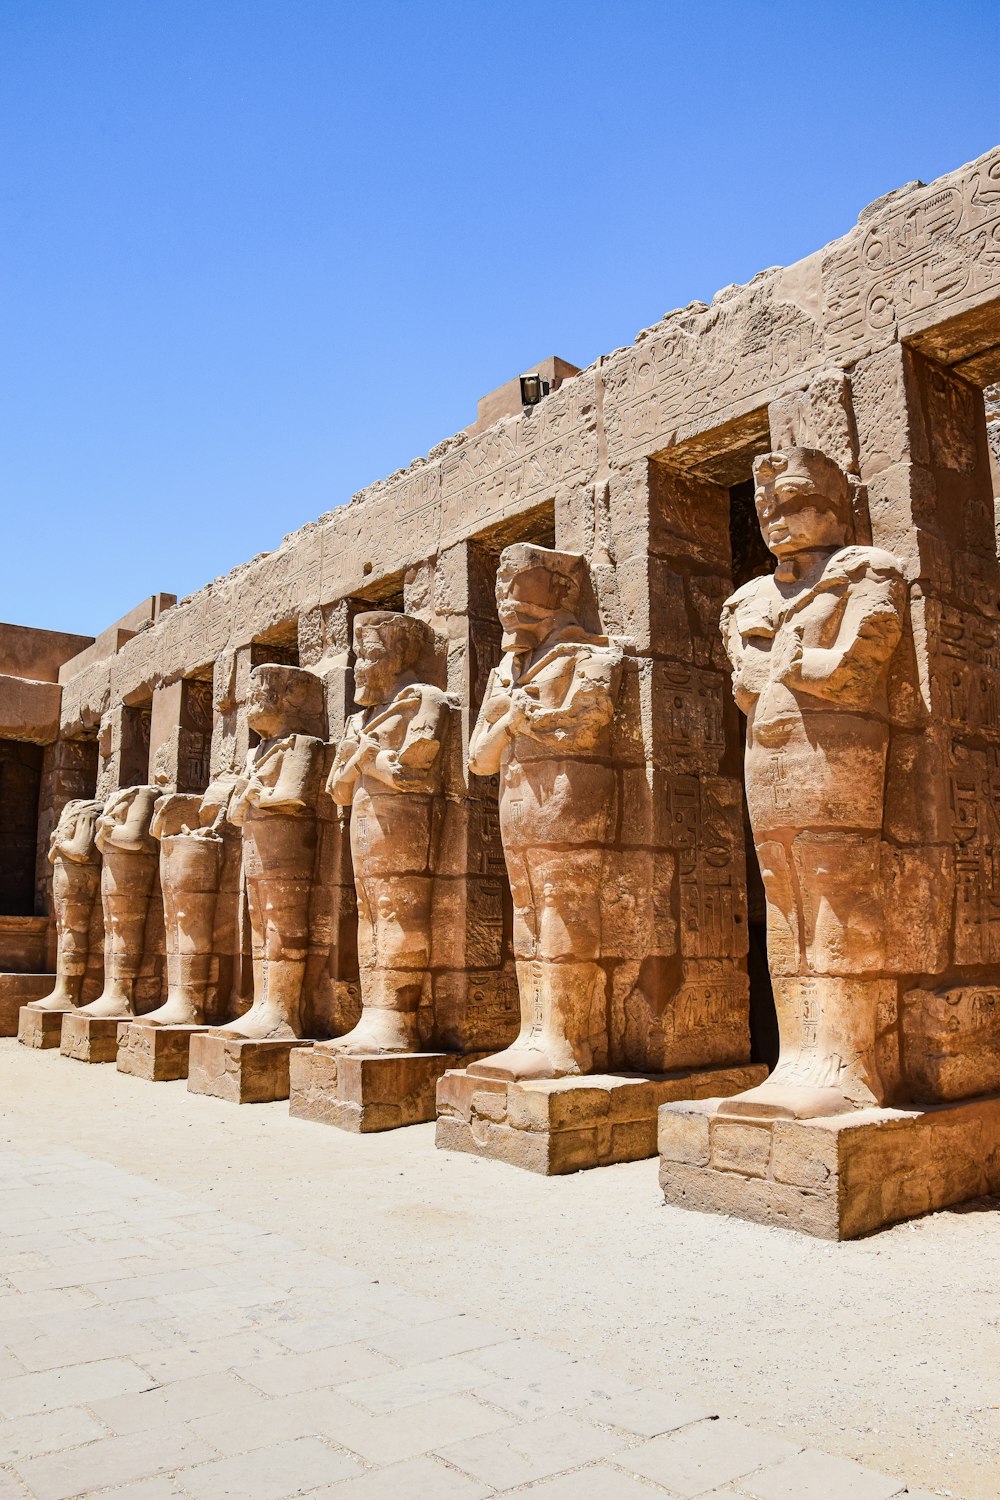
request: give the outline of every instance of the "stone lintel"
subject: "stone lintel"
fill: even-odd
[[[55,989],[56,977],[54,973],[27,973],[1,972],[0,977],[0,1037],[13,1037],[18,1036],[20,1009],[31,1001],[42,998],[51,993]]]
[[[547,1175],[558,1175],[599,1166],[643,1159],[656,1155],[657,1111],[664,1102],[713,1094],[727,1096],[753,1086],[767,1075],[764,1066],[749,1064],[684,1071],[668,1075],[589,1075],[548,1080],[516,1081],[477,1077],[460,1070],[446,1073],[438,1086],[436,1143],[439,1148],[465,1151]]]
[[[236,1104],[272,1102],[289,1098],[289,1059],[295,1049],[312,1046],[310,1040],[253,1040],[209,1030],[197,1032],[190,1038],[187,1087],[190,1092],[211,1095]]]
[[[28,1005],[22,1005],[19,1014],[17,1033],[18,1042],[29,1047],[39,1049],[48,1049],[61,1047],[62,1021],[66,1012],[37,1010]]]
[[[845,1240],[867,1235],[883,1227],[1000,1190],[1000,1094],[957,1103],[909,1109],[876,1109],[807,1120],[718,1117],[718,1099],[665,1104],[659,1114],[660,1180],[668,1204],[791,1228],[823,1238]]]
[[[290,1059],[290,1115],[360,1133],[382,1131],[434,1120],[437,1082],[446,1071],[460,1066],[469,1059],[459,1054],[434,1052],[361,1056],[342,1056],[320,1045],[310,1050],[301,1050]]]
[[[60,1051],[63,1056],[88,1063],[114,1063],[117,1057],[117,1035],[121,1018],[96,1017],[80,1011],[65,1012],[62,1017]]]
[[[173,1081],[187,1078],[189,1066],[189,1046],[193,1035],[206,1029],[204,1026],[188,1025],[161,1026],[141,1020],[119,1023],[118,1035],[117,1070],[149,1081]]]

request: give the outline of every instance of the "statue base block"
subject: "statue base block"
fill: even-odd
[[[117,1034],[122,1018],[100,1018],[78,1011],[62,1013],[60,1051],[63,1056],[88,1063],[114,1063],[117,1058]]]
[[[189,1069],[189,1048],[192,1037],[207,1028],[197,1025],[160,1026],[140,1020],[120,1023],[118,1033],[117,1070],[150,1081],[173,1081],[187,1078]]]
[[[547,1175],[557,1175],[655,1156],[657,1147],[657,1111],[665,1101],[741,1092],[767,1076],[763,1066],[748,1065],[687,1070],[667,1075],[596,1074],[547,1080],[515,1081],[478,1077],[459,1070],[445,1074],[438,1085],[436,1143],[439,1148],[464,1151]]]
[[[360,1133],[377,1132],[434,1120],[437,1083],[446,1070],[460,1066],[467,1058],[454,1053],[417,1053],[358,1056],[339,1055],[320,1046],[298,1052],[290,1059],[290,1115]]]
[[[61,1046],[62,1022],[66,1012],[35,1010],[24,1004],[20,1009],[17,1036],[19,1043],[26,1046],[39,1049],[55,1048]]]
[[[1000,1094],[951,1104],[907,1109],[876,1109],[806,1120],[733,1118],[717,1114],[720,1099],[666,1104],[659,1115],[660,1181],[668,1204],[788,1227],[826,1239],[845,1240],[976,1197],[1000,1191]]]
[[[20,1011],[28,1002],[45,997],[55,989],[56,974],[27,974],[2,972],[0,976],[0,1037],[16,1037],[19,1033]]]
[[[313,1045],[308,1039],[276,1040],[250,1040],[209,1030],[195,1033],[189,1041],[188,1088],[190,1092],[211,1095],[237,1104],[270,1102],[287,1099],[290,1095],[289,1061],[293,1050]]]

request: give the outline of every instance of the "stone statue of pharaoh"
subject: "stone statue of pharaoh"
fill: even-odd
[[[202,795],[164,791],[156,801],[150,832],[160,845],[160,881],[163,898],[168,990],[165,1003],[143,1017],[144,1021],[160,1025],[199,1025],[204,1023],[207,996],[215,962],[215,917],[223,860],[224,844],[223,827],[237,777],[225,774],[213,781]]]
[[[885,1096],[875,1057],[879,976],[885,964],[880,870],[884,788],[890,729],[887,685],[890,665],[905,626],[908,592],[901,565],[892,555],[872,547],[848,545],[853,531],[849,482],[835,463],[814,449],[792,448],[758,457],[754,465],[756,507],[764,539],[777,560],[776,573],[746,583],[725,604],[720,625],[733,669],[734,696],[747,718],[745,773],[750,819],[766,892],[768,949],[779,1021],[780,1057],[767,1082],[720,1105],[720,1112],[806,1118],[881,1104]]]
[[[588,567],[582,556],[524,543],[508,547],[503,553],[495,586],[505,654],[492,672],[470,744],[469,767],[474,774],[500,777],[499,801],[501,832],[514,905],[514,944],[521,1008],[521,1032],[510,1049],[468,1067],[470,1074],[511,1079],[550,1078],[599,1070],[607,1061],[606,977],[601,965],[601,853],[614,824],[616,776],[611,760],[610,733],[624,665],[621,649],[585,630],[578,615]]]
[[[104,990],[97,999],[81,1008],[83,1013],[99,1019],[126,1019],[134,1017],[134,989],[143,961],[147,916],[157,868],[157,846],[149,831],[154,805],[161,789],[151,784],[122,788],[110,795],[96,826],[96,844],[103,857],[101,884],[105,934]]]
[[[351,845],[358,903],[362,1014],[355,1029],[325,1045],[324,1049],[364,1055],[419,1051],[418,1011],[431,961],[431,908],[436,849],[444,809],[442,792],[443,744],[452,711],[444,691],[423,681],[433,648],[433,633],[421,620],[397,613],[378,611],[359,614],[354,623],[354,696],[361,709],[348,720],[326,787],[338,806],[351,808]]]
[[[260,664],[251,673],[246,708],[249,726],[261,739],[250,750],[227,809],[230,822],[242,829],[243,865],[252,935],[253,1001],[248,1012],[216,1030],[222,1033],[255,1040],[289,1040],[302,1035],[302,994],[309,938],[309,902],[317,840],[316,813],[324,741],[302,729],[315,727],[320,716],[323,685],[313,673],[290,665]]]
[[[65,805],[51,837],[48,858],[53,868],[52,885],[57,937],[56,985],[49,995],[29,1003],[29,1009],[64,1013],[78,1007],[89,956],[92,918],[101,883],[101,857],[95,841],[97,822],[104,808],[99,801],[71,800]]]

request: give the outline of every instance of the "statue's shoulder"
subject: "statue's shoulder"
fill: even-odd
[[[435,685],[426,683],[418,683],[413,685],[413,692],[419,695],[420,706],[438,709],[444,709],[453,706],[454,700],[445,690]]]
[[[774,636],[776,629],[776,611],[781,601],[773,575],[767,574],[750,579],[732,594],[724,603],[720,617],[720,627],[724,638],[728,641],[734,632],[745,638],[753,636]]]
[[[883,580],[896,580],[905,584],[906,578],[903,563],[888,551],[872,546],[852,545],[841,549],[831,556],[824,571],[828,578],[841,577],[852,581],[867,577]]]
[[[723,615],[735,613],[742,605],[769,602],[778,594],[772,573],[751,578],[731,594],[725,601],[722,608]]]

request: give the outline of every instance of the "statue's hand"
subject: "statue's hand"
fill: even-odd
[[[803,640],[799,627],[793,623],[785,623],[779,630],[775,638],[771,653],[771,675],[773,680],[792,686],[798,681],[802,662]]]

